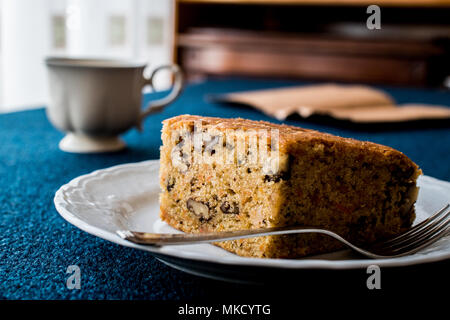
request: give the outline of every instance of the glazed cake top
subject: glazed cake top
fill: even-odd
[[[396,160],[407,166],[411,166],[418,170],[417,165],[401,152],[390,147],[366,141],[361,141],[350,138],[345,138],[317,131],[283,124],[277,124],[264,121],[257,121],[239,118],[227,118],[207,117],[191,115],[179,115],[163,121],[164,126],[174,130],[186,124],[192,124],[196,121],[201,121],[202,126],[213,127],[219,130],[225,130],[229,129],[236,130],[240,129],[244,131],[266,129],[264,130],[279,129],[279,143],[280,151],[289,152],[297,143],[316,142],[326,145],[332,145],[338,149],[345,148],[345,152],[354,152],[360,153],[364,157],[369,156],[383,162]],[[363,154],[360,150],[364,150]]]

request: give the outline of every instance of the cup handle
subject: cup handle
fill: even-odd
[[[163,98],[153,101],[149,102],[145,109],[141,113],[138,120],[137,125],[138,130],[142,131],[142,122],[148,115],[162,111],[164,108],[166,106],[172,102],[178,97],[182,90],[183,86],[183,75],[181,70],[179,66],[175,64],[169,65],[164,65],[157,68],[153,71],[151,75],[148,79],[144,77],[144,81],[143,85],[150,85],[154,89],[153,81],[156,74],[160,71],[165,69],[169,69],[174,75],[174,83],[172,88],[169,94]]]

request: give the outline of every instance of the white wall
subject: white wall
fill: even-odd
[[[48,51],[49,45],[49,36],[48,1],[7,0],[3,0],[0,19],[1,25],[1,33],[0,37],[1,41],[1,73],[0,84],[2,87],[2,104],[4,111],[25,106],[32,106],[44,103],[46,100],[46,91],[47,89],[44,77],[45,69],[42,58]]]
[[[171,61],[173,5],[173,0],[0,0],[0,112],[45,105],[47,98],[47,90],[46,71],[43,62],[44,58],[49,55],[88,56],[144,60],[149,62],[149,69]],[[110,36],[110,16],[119,16],[125,18],[125,42],[121,45],[111,45]],[[66,17],[65,48],[53,48],[53,38],[52,18],[55,14]],[[164,34],[162,43],[148,44],[148,17],[161,17],[163,21],[162,29]],[[160,89],[166,87],[170,82],[168,74],[158,78],[157,85]]]

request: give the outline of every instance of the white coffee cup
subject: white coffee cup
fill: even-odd
[[[125,148],[125,144],[118,135],[134,127],[141,129],[143,119],[149,115],[160,111],[177,98],[183,88],[183,78],[180,68],[176,65],[166,65],[156,68],[148,79],[143,74],[146,64],[142,63],[103,59],[87,59],[50,57],[45,60],[48,72],[50,100],[47,109],[47,115],[51,123],[57,128],[68,133],[60,142],[59,146],[63,151],[80,153],[116,151]],[[174,74],[174,84],[169,94],[164,98],[150,102],[144,110],[141,110],[142,88],[147,85],[153,86],[154,77],[159,71],[168,69]]]

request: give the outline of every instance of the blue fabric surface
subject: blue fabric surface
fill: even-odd
[[[236,295],[247,295],[251,290],[239,285],[227,284],[195,277],[167,267],[145,252],[122,247],[97,238],[77,229],[62,219],[54,209],[53,196],[58,188],[77,176],[118,164],[159,158],[161,120],[179,114],[187,113],[208,116],[231,117],[238,116],[251,119],[276,121],[252,109],[242,109],[209,103],[204,98],[205,94],[223,93],[234,91],[274,87],[296,84],[288,81],[233,79],[207,82],[188,86],[180,98],[160,114],[149,117],[145,122],[143,134],[133,129],[124,135],[129,148],[121,153],[109,154],[81,155],[64,153],[56,147],[63,134],[50,126],[43,109],[0,115],[0,298],[18,299],[198,299],[225,292],[232,292]],[[425,174],[450,181],[450,128],[415,129],[379,132],[357,131],[300,121],[286,121],[291,124],[317,129],[339,135],[381,143],[400,150],[421,166]],[[391,88],[385,88],[399,103],[416,102],[450,105],[450,94],[446,92]],[[81,290],[70,290],[66,289],[67,265],[80,265],[82,284]],[[152,98],[149,94],[144,100]]]

